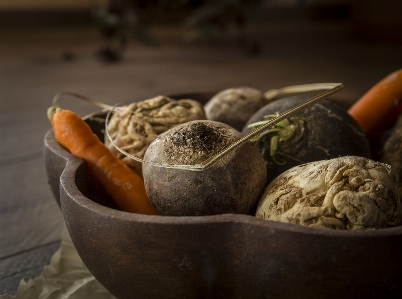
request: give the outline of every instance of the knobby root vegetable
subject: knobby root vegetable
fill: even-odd
[[[402,111],[402,69],[399,69],[381,80],[370,89],[348,109],[348,113],[355,119],[367,136],[372,136],[379,133],[396,122],[397,117]]]
[[[120,209],[124,211],[143,214],[156,215],[157,213],[151,204],[147,196],[143,180],[140,176],[136,174],[107,148],[92,131],[88,124],[75,113],[69,110],[65,110],[55,107],[50,107],[48,111],[48,116],[53,128],[55,138],[59,144],[76,156],[86,161],[91,175],[104,189]]]
[[[402,225],[402,205],[395,185],[390,176],[390,166],[361,157],[350,156],[308,163],[294,167],[283,173],[268,185],[258,205],[256,217],[277,221],[314,227],[337,229],[371,229],[391,227]]]
[[[206,119],[203,107],[199,102],[189,99],[174,100],[166,96],[158,96],[153,98],[123,106],[116,108],[107,127],[108,132],[114,144],[128,153],[140,159],[142,159],[146,150],[151,142],[159,135],[171,128],[188,121]],[[142,164],[118,151],[107,136],[104,141],[107,147],[126,164],[130,166],[137,174],[142,175]]]

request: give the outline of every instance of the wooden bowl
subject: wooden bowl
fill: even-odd
[[[65,222],[75,247],[83,261],[96,279],[118,298],[158,298],[254,298],[402,298],[402,227],[362,231],[343,231],[306,227],[258,219],[252,216],[228,214],[215,216],[187,217],[147,216],[117,210],[108,198],[88,182],[86,162],[73,156],[58,144],[51,130],[45,136],[44,155],[49,182],[55,197],[60,203]],[[87,120],[95,133],[101,135],[102,124],[94,120]],[[202,96],[198,100],[206,102]]]

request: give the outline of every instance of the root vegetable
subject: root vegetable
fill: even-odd
[[[71,111],[60,109],[56,107],[51,107],[48,111],[49,119],[52,125],[55,137],[59,144],[76,156],[85,160],[87,163],[90,174],[104,189],[114,201],[118,207],[124,211],[136,213],[153,215],[157,214],[150,202],[147,196],[142,178],[133,172],[130,168],[114,155],[111,152],[92,131],[88,124],[75,113]]]
[[[218,93],[207,102],[204,107],[207,119],[220,122],[227,124],[240,131],[251,116],[268,102],[266,100],[263,96],[262,92],[256,89],[248,87],[238,87],[234,88],[229,88]]]
[[[254,214],[257,203],[266,185],[266,172],[264,161],[256,148],[250,143],[235,149],[203,171],[195,171],[165,167],[159,167],[149,164],[150,162],[166,165],[192,165],[200,163],[215,155],[227,146],[240,138],[242,134],[226,124],[212,121],[192,121],[171,129],[162,134],[151,143],[144,156],[143,173],[146,190],[150,200],[157,211],[163,215],[186,216],[196,216],[231,213]]]
[[[376,84],[351,106],[348,112],[358,123],[367,136],[372,136],[377,134],[393,125],[401,112],[402,112],[402,69],[400,69],[387,76]]]
[[[199,102],[190,99],[174,100],[165,96],[157,96],[157,97],[128,105],[116,109],[107,127],[109,134],[116,145],[128,153],[138,158],[142,159],[150,143],[160,134],[175,126],[189,121],[201,119],[206,119],[203,107]],[[107,137],[104,142],[110,150],[125,163],[131,167],[136,173],[142,175],[142,164],[126,156],[117,150]]]
[[[268,185],[258,205],[256,216],[265,219],[309,226],[336,229],[370,229],[383,228],[402,225],[402,205],[395,185],[390,176],[390,169],[388,165],[365,158],[353,156],[348,156],[308,163],[291,168],[280,175]]]
[[[382,163],[390,164],[392,170],[391,175],[397,186],[399,195],[402,199],[402,113],[399,117],[397,122],[391,131],[391,135],[389,137],[385,142],[379,158]]]
[[[278,89],[271,89],[263,93],[257,89],[249,87],[235,87],[224,90],[218,93],[207,102],[204,107],[206,114],[208,120],[218,121],[227,124],[240,131],[241,131],[252,115],[265,105],[275,100],[276,98],[291,94],[296,94],[321,90],[326,90],[333,89],[338,83],[315,83],[313,84],[309,84],[290,86]]]
[[[273,128],[267,131],[267,133],[254,140],[266,163],[268,178],[268,183],[283,172],[297,165],[309,162],[334,158],[341,156],[351,155],[371,158],[371,152],[369,142],[367,138],[353,118],[348,114],[346,110],[334,103],[327,100],[323,100],[295,114],[295,115],[278,124]],[[266,121],[268,117],[273,117],[282,112],[304,101],[306,98],[302,96],[295,96],[277,100],[265,106],[252,116],[244,128],[242,132],[246,134],[262,121]]]

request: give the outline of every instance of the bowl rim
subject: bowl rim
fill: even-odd
[[[107,207],[95,202],[81,193],[76,184],[75,179],[77,169],[86,161],[82,159],[74,156],[57,143],[54,137],[53,131],[51,128],[45,135],[44,144],[52,153],[67,161],[60,177],[60,188],[64,189],[70,199],[80,206],[97,214],[100,216],[118,218],[126,222],[139,223],[174,225],[194,225],[209,224],[232,223],[242,224],[260,227],[264,227],[271,230],[292,232],[301,234],[316,235],[328,237],[349,238],[373,238],[377,237],[381,238],[389,236],[402,236],[402,226],[370,230],[335,230],[291,224],[262,219],[250,215],[238,214],[226,214],[203,216],[172,216],[146,215],[127,212]]]

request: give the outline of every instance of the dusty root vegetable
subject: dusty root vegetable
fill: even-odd
[[[250,142],[232,151],[204,170],[196,171],[163,167],[159,167],[149,164],[149,162],[167,165],[192,165],[201,163],[241,137],[241,133],[226,124],[212,121],[192,121],[173,128],[162,134],[151,143],[144,156],[143,173],[145,186],[150,200],[157,211],[162,215],[183,216],[196,216],[231,213],[254,214],[257,203],[266,185],[266,171],[263,159],[257,149]]]
[[[110,135],[114,143],[119,147],[130,154],[142,159],[146,150],[151,142],[160,134],[177,125],[193,120],[206,119],[202,105],[198,102],[190,99],[174,100],[165,96],[157,96],[157,97],[128,105],[117,109],[111,118],[107,128]],[[130,158],[118,151],[106,136],[105,143],[110,150],[125,163],[131,167],[138,174],[142,174],[142,164]]]
[[[262,92],[256,89],[248,87],[237,87],[224,90],[218,93],[207,102],[204,107],[207,119],[210,120],[222,122],[229,125],[238,130],[241,131],[244,125],[252,115],[267,103],[267,102],[263,96]]]
[[[327,100],[323,100],[299,112],[298,112],[288,119],[280,123],[266,133],[253,140],[263,156],[266,163],[268,178],[268,183],[283,172],[297,165],[309,162],[334,158],[341,156],[351,155],[371,158],[371,152],[369,142],[367,138],[358,125],[348,113],[346,110],[334,103]],[[308,98],[301,96],[294,96],[277,100],[265,106],[252,116],[242,131],[245,134],[251,131],[253,124],[256,125],[261,121],[274,117],[292,107],[305,101]]]
[[[308,163],[294,167],[280,175],[268,185],[258,205],[256,216],[260,218],[289,223],[317,227],[336,229],[374,229],[402,225],[402,206],[394,183],[390,177],[390,171],[389,166],[366,158],[351,156],[338,158]]]

